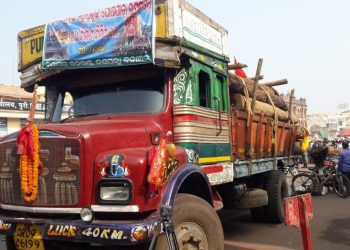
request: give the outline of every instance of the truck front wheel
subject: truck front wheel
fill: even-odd
[[[204,200],[196,196],[188,194],[178,194],[175,199],[173,214],[173,220],[178,243],[180,249],[211,250],[224,250],[224,236],[222,227],[218,216],[214,209]],[[159,235],[157,242],[157,250],[161,250],[168,249],[167,241],[165,235]]]

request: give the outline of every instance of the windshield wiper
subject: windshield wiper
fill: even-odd
[[[62,123],[67,120],[70,119],[74,118],[78,118],[90,116],[99,115],[99,113],[82,113],[75,115],[71,115],[61,120],[60,123]]]

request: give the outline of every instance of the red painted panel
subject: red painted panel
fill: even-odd
[[[209,118],[196,115],[177,115],[174,119],[175,124],[177,122],[192,121],[192,122],[194,121],[207,123],[215,125],[218,123],[218,120],[216,119]],[[228,126],[227,125],[229,124],[228,121],[222,121],[222,125]]]
[[[211,174],[221,172],[223,171],[223,166],[221,165],[214,165],[210,166],[207,166],[203,168],[203,171],[207,174]]]
[[[285,224],[291,226],[295,226],[299,227],[300,225],[300,217],[299,206],[301,202],[305,201],[306,207],[306,211],[307,219],[310,220],[313,218],[313,208],[311,198],[311,194],[304,194],[302,195],[294,196],[286,198],[285,198],[284,202],[285,216]]]

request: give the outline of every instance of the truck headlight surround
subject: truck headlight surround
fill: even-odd
[[[126,179],[122,179],[114,180],[116,179],[112,180],[104,180],[99,183],[97,187],[97,197],[99,202],[103,204],[128,204],[132,198],[133,192],[132,194],[133,187],[132,183],[128,180]]]
[[[85,222],[91,222],[93,220],[94,216],[94,215],[91,209],[89,208],[84,207],[84,208],[81,209],[80,213],[81,219]]]

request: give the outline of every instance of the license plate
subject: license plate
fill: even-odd
[[[18,250],[44,250],[44,246],[42,238],[42,232],[41,227],[37,225],[33,225],[17,224],[14,236],[15,245],[17,249]]]

